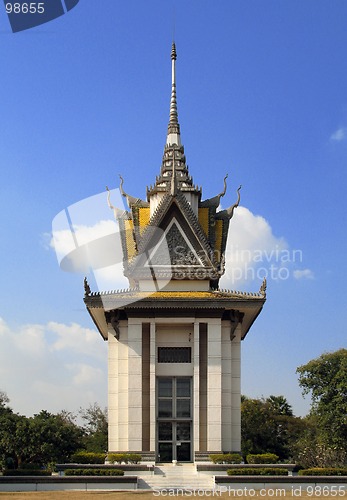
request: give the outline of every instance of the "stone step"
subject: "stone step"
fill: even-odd
[[[154,480],[147,477],[138,477],[138,489],[178,489],[212,490],[213,486],[213,482],[212,477],[208,482],[204,477],[203,481],[198,478],[193,479],[189,478],[178,478],[174,480],[167,478],[156,479]]]
[[[202,489],[211,490],[213,487],[213,475],[205,474],[202,475],[197,472],[194,464],[177,464],[176,466],[170,465],[156,465],[153,474],[149,475],[138,476],[138,489],[167,489],[171,488],[178,489],[184,488],[187,489],[204,490]]]

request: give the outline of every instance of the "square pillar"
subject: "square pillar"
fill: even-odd
[[[150,448],[153,452],[156,448],[156,369],[156,326],[155,321],[153,318],[150,323]]]
[[[231,431],[232,436],[231,447],[231,451],[241,451],[241,324],[239,324],[235,331],[235,337],[231,343],[231,393],[232,397],[231,402],[231,418],[232,422]]]
[[[198,321],[194,321],[194,326],[193,353],[194,351],[193,360],[194,365],[193,370],[194,370],[193,375],[193,425],[194,447],[194,452],[200,451],[200,420],[199,415],[200,411],[199,390],[200,392],[199,375],[199,345],[200,325]]]
[[[128,321],[128,451],[140,451],[142,448],[142,320],[137,318],[129,318]]]
[[[118,407],[117,412],[118,417],[116,423],[118,436],[116,448],[110,451],[129,451],[128,433],[129,419],[128,409],[129,407],[129,391],[128,382],[129,378],[128,367],[128,323],[125,321],[121,321],[119,325],[120,334],[117,342],[118,358],[117,366],[115,368],[118,373],[118,394],[117,403]]]
[[[222,451],[222,389],[221,344],[222,337],[221,330],[221,318],[210,318],[207,323],[207,449],[210,451]]]
[[[113,328],[109,328],[108,337],[108,422],[109,420],[108,429],[108,450],[112,452],[119,449],[118,440],[119,440],[118,425],[119,418],[118,411],[119,409],[118,400],[118,341],[115,337]]]

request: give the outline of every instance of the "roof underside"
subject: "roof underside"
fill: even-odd
[[[235,312],[242,316],[241,329],[243,340],[261,311],[266,299],[264,293],[250,294],[239,292],[221,292],[217,291],[205,292],[158,292],[150,293],[135,291],[90,295],[84,298],[87,309],[104,340],[108,340],[108,327],[105,313],[110,313],[116,311],[120,319],[126,319],[130,317],[147,317],[149,322],[152,317],[170,318],[174,315],[183,318],[188,317],[201,318],[203,323],[203,318],[219,317],[223,320],[230,320],[230,313]]]

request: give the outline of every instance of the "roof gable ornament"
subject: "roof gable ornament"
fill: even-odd
[[[237,190],[238,196],[236,203],[235,203],[228,208],[217,213],[219,219],[220,218],[225,217],[225,216],[229,219],[231,219],[233,216],[234,210],[239,206],[240,200],[240,191],[242,187],[241,184]]]
[[[235,203],[227,209],[226,210],[227,214],[230,220],[233,217],[234,209],[238,207],[240,202],[240,191],[242,187],[241,184],[237,190],[238,196],[237,202]]]
[[[120,174],[119,176],[121,181],[120,184],[119,188],[122,196],[126,198],[129,208],[131,208],[133,205],[140,204],[143,206],[147,206],[149,205],[148,202],[145,201],[139,198],[136,198],[132,196],[127,194],[123,189],[124,180],[122,176]]]
[[[116,207],[111,203],[111,198],[110,200],[111,193],[108,187],[109,186],[106,186],[107,194],[107,201],[109,208],[113,210],[115,219],[121,218],[122,216],[126,214],[126,210],[122,210]]]
[[[226,174],[223,181],[224,183],[224,187],[221,193],[220,193],[214,197],[211,198],[203,201],[200,203],[200,207],[211,206],[218,208],[218,207],[220,203],[220,199],[226,194],[227,186],[226,179],[228,178],[228,174]]]

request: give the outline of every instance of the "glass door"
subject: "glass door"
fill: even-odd
[[[180,462],[190,462],[192,459],[192,403],[191,399],[192,387],[192,379],[189,377],[159,377],[157,380],[157,461],[162,462],[172,462],[172,460],[176,460]]]

